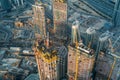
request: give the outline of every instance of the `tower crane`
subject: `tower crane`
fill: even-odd
[[[75,53],[76,51],[76,71],[75,76],[75,80],[79,80],[77,79],[78,75],[78,67],[79,59],[78,54],[76,49]],[[76,47],[78,47],[78,42],[76,40]]]
[[[79,45],[78,44],[78,40],[80,40],[80,36],[79,25],[79,21],[76,20],[72,25],[72,43],[75,43],[76,47],[76,49]],[[79,55],[77,51],[77,48],[75,52],[76,58],[75,62],[76,61],[75,67],[76,65],[75,72],[76,70],[75,75],[75,79],[73,80],[79,80],[77,79],[78,75],[78,68],[79,58],[78,54]]]

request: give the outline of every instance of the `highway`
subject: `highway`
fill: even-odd
[[[82,12],[78,9],[81,9],[77,6],[73,5],[73,3],[69,2],[68,7],[72,9],[76,12],[78,12],[82,14],[83,12]],[[86,13],[84,13],[84,14],[85,14]],[[89,14],[89,13],[88,12],[88,14]]]
[[[112,18],[112,16],[114,9],[114,4],[111,3],[106,0],[78,0],[83,2],[84,2],[84,3],[92,8],[99,13],[108,18]]]
[[[77,12],[81,14],[89,15],[99,17],[97,16],[103,16],[99,13],[97,12],[96,11],[97,15],[91,14],[92,13],[86,10],[84,12],[81,10],[85,10],[79,6],[79,3],[82,3],[79,1],[75,3],[69,2],[68,5],[69,9],[70,8],[75,12]],[[102,18],[104,17],[100,17]]]
[[[24,3],[27,3],[22,6],[17,7],[17,9],[12,9],[11,12],[7,13],[6,11],[0,11],[0,18],[1,22],[3,20],[14,20],[16,19],[11,17],[14,16],[18,16],[22,15],[25,10],[29,10],[33,7],[31,6],[32,4],[33,2],[34,4],[33,0],[26,0],[26,2]],[[27,18],[29,18],[28,16]],[[22,18],[21,17],[21,19],[22,19]],[[24,17],[24,19],[25,19],[25,18]]]
[[[9,41],[9,39],[13,36],[11,31],[7,29],[0,27],[0,35],[1,37],[0,38],[1,38],[3,38],[2,41]],[[1,41],[1,39],[0,39],[0,43]]]
[[[16,41],[4,42],[0,42],[0,47],[24,47],[22,48],[26,47],[30,48],[33,44],[33,42],[31,41],[27,41],[23,40],[25,41]]]

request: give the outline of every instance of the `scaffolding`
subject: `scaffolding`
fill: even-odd
[[[54,46],[56,45],[49,46],[44,44],[45,42],[49,38],[49,36],[47,36],[47,37],[46,40],[44,40],[39,42],[36,41],[37,45],[36,43],[36,47],[34,51],[35,51],[36,61],[38,65],[38,69],[40,78],[42,80],[54,80],[52,79],[56,80],[59,80],[64,77],[66,76],[67,68],[67,51],[66,47],[62,46],[60,47]],[[49,44],[49,42],[46,43]]]

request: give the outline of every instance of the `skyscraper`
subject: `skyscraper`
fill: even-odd
[[[35,27],[37,28],[36,31],[36,32],[40,33],[41,37],[42,38],[46,37],[46,28],[45,15],[45,9],[44,5],[40,4],[41,3],[36,3],[36,5],[33,5],[34,18],[33,16],[33,18]]]
[[[56,67],[57,63],[56,63],[58,58],[57,55],[57,51],[55,50],[51,52],[53,53],[46,51],[45,53],[45,49],[46,50],[44,46],[42,46],[38,48],[36,54],[36,62],[37,60],[39,74],[40,80],[57,80],[57,71]]]
[[[94,64],[95,59],[94,54],[95,53],[91,50],[93,49],[87,48],[87,47],[83,45],[79,45],[79,47],[77,48],[72,45],[71,45],[67,48],[69,49],[68,54],[68,74],[69,80],[90,80],[92,75],[92,72]]]
[[[54,1],[50,0],[42,0],[40,1],[47,6],[45,6],[46,8],[45,7],[46,12],[45,13],[47,14],[46,17],[52,20],[53,18],[53,12],[52,5],[53,3],[52,2]]]
[[[38,70],[40,78],[40,80],[60,80],[66,76],[67,70],[67,50],[64,46],[57,48],[52,46],[48,48],[44,45],[43,45],[41,42],[35,50],[36,58],[36,59],[38,66]]]
[[[77,21],[73,23],[72,28],[72,35],[71,39],[72,37],[71,41],[72,40],[70,45],[68,47],[68,74],[69,80],[90,80],[92,75],[92,71],[94,66],[95,56],[94,50],[91,49],[85,46],[82,42],[81,37],[80,39],[80,34],[78,28],[79,30],[79,25],[78,21]]]
[[[120,15],[120,0],[117,0],[115,4],[113,16],[113,21],[114,27],[120,27],[120,19],[119,21]]]
[[[57,37],[61,37],[65,35],[65,29],[67,26],[66,27],[67,21],[67,0],[53,0],[53,17],[54,23],[54,27],[55,35],[56,33]]]
[[[13,3],[15,4],[13,5],[19,6],[24,4],[24,0],[11,0],[12,2]]]
[[[64,47],[66,46],[61,46],[59,49],[58,54],[58,58],[59,58],[57,62],[57,68],[58,72],[57,70],[58,74],[58,79],[61,80],[65,78],[66,78],[67,74],[67,54],[68,52],[66,48]]]
[[[2,9],[3,9],[9,12],[11,10],[12,6],[9,0],[0,0]]]

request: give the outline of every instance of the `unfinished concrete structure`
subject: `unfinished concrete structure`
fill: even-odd
[[[60,47],[54,47],[52,46],[48,48],[48,47],[42,44],[39,44],[39,45],[36,49],[35,51],[37,64],[38,64],[38,70],[40,78],[40,80],[61,80],[61,79],[66,77],[67,69],[67,50],[64,46]]]
[[[75,26],[75,23],[74,23],[72,27],[72,41],[70,45],[69,47],[68,45],[68,51],[69,49],[68,54],[68,74],[69,80],[88,80],[92,79],[92,71],[94,66],[95,58],[94,50],[91,49],[87,47],[83,44],[81,39],[80,36],[78,28],[79,30],[79,25],[77,22]],[[77,42],[80,41],[79,43]]]
[[[66,34],[65,32],[67,25],[67,0],[53,0],[53,14],[54,26],[54,30],[56,37],[60,38],[64,38]]]
[[[68,72],[69,80],[87,80],[91,79],[92,73],[93,68],[95,59],[93,50],[89,48],[87,48],[87,47],[83,45],[79,45],[78,49],[76,46],[69,45],[71,46],[67,47],[69,48],[68,55]]]
[[[45,15],[45,8],[43,4],[35,2],[37,3],[34,5],[33,6],[33,10],[34,14],[33,19],[35,27],[34,25],[35,29],[36,27],[35,32],[40,33],[40,34],[42,38],[46,37],[46,28]]]

